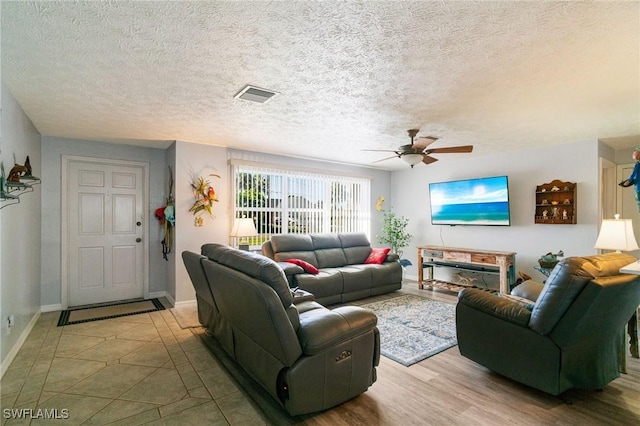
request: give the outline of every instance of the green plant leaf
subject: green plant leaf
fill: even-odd
[[[382,234],[376,236],[378,243],[382,244],[386,244],[390,246],[392,252],[401,256],[403,251],[399,250],[408,246],[412,237],[406,230],[408,223],[408,219],[403,216],[397,217],[395,213],[391,211],[385,211],[383,218]]]

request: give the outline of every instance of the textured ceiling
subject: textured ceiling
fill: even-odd
[[[43,135],[124,142],[165,148],[171,139],[281,154],[363,164],[385,157],[386,153],[363,153],[361,149],[393,149],[408,142],[407,129],[420,128],[420,134],[442,137],[433,147],[474,144],[474,154],[436,154],[442,160],[527,147],[602,138],[620,143],[637,143],[640,132],[640,3],[636,1],[604,2],[327,1],[323,2],[298,1],[80,2],[1,2],[2,80]],[[279,96],[262,105],[233,98],[246,83],[280,92]],[[394,169],[407,166],[394,158],[375,166]]]

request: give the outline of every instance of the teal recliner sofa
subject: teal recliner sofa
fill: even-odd
[[[368,389],[376,380],[376,370],[380,357],[380,341],[376,315],[362,308],[351,306],[344,306],[331,310],[314,301],[314,296],[308,292],[290,289],[284,273],[277,263],[266,257],[218,244],[204,244],[200,254],[186,251],[181,254],[196,291],[199,320],[227,354],[236,362],[280,404],[290,415],[301,415],[330,408],[355,397]]]
[[[640,304],[640,279],[637,275],[620,274],[619,269],[635,261],[634,256],[612,253],[585,257],[569,257],[558,263],[544,284],[525,282],[511,293],[531,299],[531,303],[515,301],[509,298],[477,289],[465,289],[459,293],[456,316],[457,335],[460,354],[504,376],[553,395],[558,395],[571,388],[593,390],[600,389],[619,376],[624,347],[624,327]]]

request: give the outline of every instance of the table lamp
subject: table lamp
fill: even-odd
[[[598,237],[594,247],[598,249],[614,250],[618,253],[625,251],[631,251],[639,249],[634,233],[631,219],[620,219],[620,215],[616,214],[614,219],[603,219]]]
[[[238,245],[238,249],[248,251],[249,247],[247,237],[259,235],[252,218],[235,218],[230,237],[240,238]]]

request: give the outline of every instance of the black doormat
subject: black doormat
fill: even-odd
[[[101,320],[164,310],[165,308],[157,298],[143,300],[139,299],[105,304],[86,306],[86,307],[73,308],[62,311],[57,325],[62,326]]]

